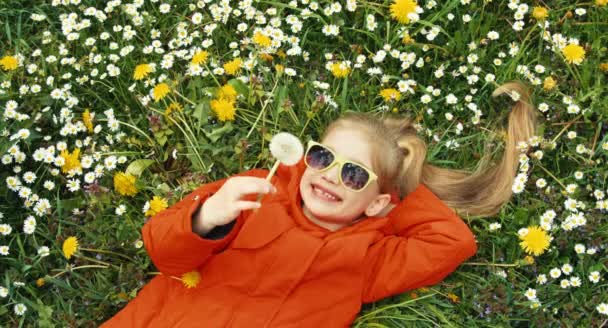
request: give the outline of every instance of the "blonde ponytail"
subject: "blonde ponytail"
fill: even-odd
[[[400,118],[390,117],[379,119],[365,113],[349,112],[330,124],[326,130],[324,136],[328,135],[333,130],[340,127],[356,128],[367,136],[373,150],[372,161],[373,169],[379,177],[378,181],[382,194],[397,190],[400,196],[404,197],[411,192],[421,183],[428,187],[433,193],[461,216],[488,216],[495,215],[505,203],[509,201],[512,195],[512,186],[517,172],[520,152],[517,148],[519,142],[528,142],[536,133],[536,115],[534,107],[531,103],[530,94],[524,85],[518,82],[509,82],[498,87],[493,93],[494,97],[507,94],[517,100],[509,114],[505,148],[501,158],[495,162],[488,153],[480,161],[474,172],[457,169],[441,168],[426,162],[427,145],[418,135],[411,118]]]

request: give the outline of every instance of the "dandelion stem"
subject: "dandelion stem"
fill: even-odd
[[[270,98],[268,98],[264,103],[264,104],[257,118],[247,135],[246,138],[250,138],[249,137],[257,125],[258,122],[261,117],[264,113],[267,106],[270,101]],[[273,95],[276,88],[278,84],[279,79],[277,78],[275,81],[274,85],[270,93],[271,94]]]
[[[140,129],[135,126],[125,122],[118,120],[117,121],[118,123],[124,125],[125,125],[133,129],[138,132],[142,135],[147,138],[149,142],[153,145],[155,144],[154,140],[151,138],[145,133]],[[107,121],[107,119],[100,119],[100,121]]]
[[[279,159],[278,161],[277,159],[274,164],[266,178],[266,181],[270,181],[272,177],[276,171],[280,163]],[[262,198],[265,195],[261,193],[262,194],[258,194],[257,199],[256,201],[259,202]]]
[[[221,85],[215,76],[209,68],[206,63],[204,65],[207,70],[212,77],[214,81],[215,81],[219,88],[220,86],[221,88]]]
[[[493,263],[471,262],[464,262],[463,265],[468,265],[483,266],[487,266],[506,267],[517,267],[520,265],[516,263],[509,264]]]
[[[62,271],[50,277],[52,278],[56,278],[68,272],[81,269],[88,268],[101,268],[105,269],[109,267],[109,264],[108,266],[96,265],[81,265],[83,266],[79,266],[72,268],[69,270]]]
[[[79,255],[75,254],[72,256],[84,259],[97,263],[108,266],[110,266],[110,264],[106,262],[97,260],[83,255]]]
[[[155,272],[151,272],[145,273],[148,275],[162,275],[162,272],[156,271]]]
[[[119,256],[127,259],[134,262],[136,261],[134,259],[123,254],[118,253],[106,250],[94,249],[80,247],[79,249],[82,250],[91,251],[95,252],[111,254]]]
[[[562,134],[584,114],[581,113],[575,118],[571,121],[567,123],[565,127],[553,138],[552,143],[556,142],[556,141],[561,135]]]
[[[179,92],[176,90],[174,90],[174,94],[175,93],[181,97],[183,99],[189,103],[194,106],[196,106],[196,104],[184,96]]]
[[[171,122],[177,126],[184,135],[185,138],[192,148],[199,162],[199,164],[204,171],[207,172],[207,168],[202,158],[198,152],[196,146],[186,131],[182,128],[180,124],[170,116],[166,116]],[[149,109],[160,114],[165,114],[160,111],[153,108]]]
[[[566,186],[556,177],[549,171],[540,164],[540,162],[536,162],[537,165],[542,169],[557,182],[558,182],[563,189],[564,190],[566,190]]]

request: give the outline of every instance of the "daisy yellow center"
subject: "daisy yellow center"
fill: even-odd
[[[13,70],[17,69],[18,65],[18,59],[12,56],[6,56],[1,59],[0,60],[0,67],[1,65],[3,69],[7,71],[9,70]]]
[[[212,100],[210,104],[212,109],[216,114],[218,118],[221,122],[228,120],[234,120],[234,116],[236,110],[233,102],[226,99],[216,99]]]
[[[76,149],[71,152],[73,153],[71,153],[66,150],[61,151],[60,156],[64,159],[64,163],[61,167],[62,173],[67,173],[75,169],[77,170],[81,168],[81,163],[79,157],[80,153],[80,149],[76,147]]]
[[[410,22],[408,15],[416,12],[416,8],[417,4],[416,1],[408,0],[395,0],[390,6],[391,17],[403,24],[406,24]]]
[[[585,50],[580,45],[574,44],[570,44],[568,45],[562,49],[562,53],[566,59],[568,63],[580,64],[585,57]]]
[[[69,260],[77,250],[79,245],[78,243],[78,239],[76,237],[72,236],[66,239],[63,243],[62,247],[63,253],[65,258]]]
[[[262,47],[269,47],[271,44],[272,43],[270,38],[267,36],[258,31],[254,34],[253,41],[256,44]]]
[[[135,185],[136,177],[127,173],[119,172],[114,175],[114,187],[117,192],[122,195],[131,196],[135,195],[139,191]]]
[[[192,59],[191,63],[193,64],[202,65],[206,64],[206,63],[208,59],[208,52],[206,51],[200,51],[196,53],[195,53]]]
[[[235,75],[240,71],[242,63],[242,61],[240,58],[236,58],[224,64],[223,67],[226,73],[230,75]]]
[[[341,63],[333,63],[331,66],[331,71],[334,76],[338,78],[343,78],[347,76],[350,72],[350,68],[347,66]]]
[[[528,227],[528,233],[524,236],[519,238],[521,239],[520,245],[525,252],[536,256],[540,255],[545,252],[548,248],[550,244],[550,239],[547,233],[541,228],[536,226]]]
[[[146,64],[145,63],[136,66],[133,77],[136,80],[140,80],[146,78],[153,70],[151,66],[152,65]]]
[[[156,103],[162,99],[168,94],[170,93],[170,88],[168,84],[164,83],[160,83],[154,87],[153,92],[153,97]]]
[[[400,92],[397,90],[393,88],[389,88],[381,90],[380,94],[386,102],[392,101],[396,101],[400,100],[401,96]]]

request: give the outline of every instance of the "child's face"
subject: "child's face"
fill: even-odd
[[[303,203],[303,212],[310,220],[319,225],[333,231],[351,224],[362,215],[371,216],[377,215],[390,201],[390,194],[380,194],[377,180],[371,182],[362,191],[356,192],[349,189],[340,183],[340,165],[335,165],[329,169],[322,172],[318,172],[311,168],[307,167],[303,174],[300,184],[300,191]],[[372,169],[372,150],[362,133],[348,129],[336,129],[324,139],[321,143],[346,159],[352,160],[365,165],[368,169]],[[339,198],[338,200],[330,200],[317,193],[316,186],[323,188]]]

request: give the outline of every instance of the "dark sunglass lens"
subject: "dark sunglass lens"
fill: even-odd
[[[360,166],[352,163],[345,163],[341,172],[343,181],[346,186],[355,190],[360,190],[365,186],[369,179],[369,175],[367,171]]]
[[[313,145],[310,149],[307,154],[306,159],[306,163],[313,168],[317,169],[321,169],[325,168],[331,164],[334,160],[332,153],[323,147],[317,145]]]

